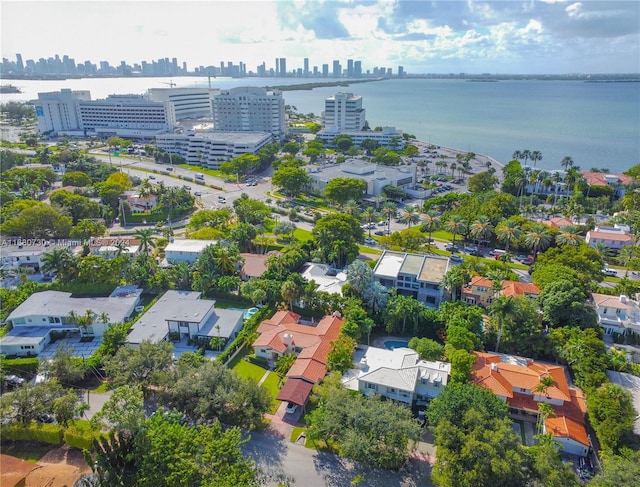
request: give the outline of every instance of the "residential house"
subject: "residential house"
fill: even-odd
[[[27,356],[37,356],[51,340],[52,332],[73,332],[85,336],[100,337],[111,324],[124,323],[130,318],[139,302],[142,290],[134,286],[122,286],[115,289],[109,297],[73,297],[71,293],[51,290],[34,293],[21,304],[7,317],[6,322],[11,324],[12,328],[10,332],[0,339],[0,353],[8,355]],[[84,326],[72,321],[70,316],[73,312],[82,317],[91,314],[92,322]]]
[[[570,219],[565,217],[553,217],[548,220],[541,222],[544,224],[556,228],[560,229],[567,226],[571,226],[576,224]]]
[[[585,427],[586,401],[584,394],[580,389],[569,384],[565,368],[558,365],[544,363],[521,357],[479,352],[472,352],[477,356],[472,372],[472,383],[491,391],[508,404],[511,416],[526,421],[537,422],[539,413],[538,403],[546,403],[553,409],[557,420],[545,425],[546,430],[552,433],[564,446],[563,452],[585,456],[590,446]],[[550,379],[551,384],[545,386],[544,381]]]
[[[492,302],[496,295],[492,289],[493,281],[482,276],[474,276],[468,284],[463,287],[462,292],[462,300],[471,305],[479,305],[487,308]],[[540,290],[538,286],[532,283],[525,283],[517,281],[504,280],[502,283],[502,288],[498,293],[498,295],[507,297],[512,296],[526,296],[535,299],[540,294]]]
[[[162,295],[150,309],[133,324],[126,341],[128,345],[136,347],[143,342],[159,343],[161,341],[167,341],[171,338],[171,334],[175,334],[176,339],[187,338],[196,341],[203,340],[208,341],[215,337],[219,337],[228,342],[237,336],[243,325],[244,312],[240,310],[224,309],[216,309],[214,300],[201,299],[201,292],[169,290]]]
[[[318,286],[317,291],[323,291],[332,294],[337,294],[342,295],[342,286],[347,283],[347,276],[345,272],[333,268],[325,264],[306,263],[299,272],[305,280],[309,282],[314,281]]]
[[[132,213],[142,213],[149,212],[158,205],[158,195],[152,194],[141,195],[138,191],[129,191],[122,194],[121,200],[127,203]]]
[[[240,276],[243,281],[247,281],[253,278],[261,277],[267,269],[267,259],[274,255],[279,255],[280,253],[276,251],[272,251],[265,254],[245,253],[239,253],[243,260],[242,267],[240,271]]]
[[[178,262],[185,262],[191,265],[194,264],[199,256],[206,247],[217,244],[218,242],[214,240],[175,239],[171,238],[170,242],[165,248],[165,258],[168,264],[174,264]]]
[[[614,191],[614,198],[619,198],[625,195],[625,186],[630,185],[633,181],[633,177],[623,174],[605,173],[601,172],[583,171],[580,173],[589,187],[596,186],[610,186]]]
[[[442,285],[444,277],[449,268],[449,259],[441,256],[408,253],[385,250],[375,266],[373,273],[375,279],[388,289],[396,288],[399,294],[413,297],[431,307],[439,307],[444,298],[444,289]]]
[[[343,387],[352,390],[356,390],[367,396],[379,395],[404,404],[410,407],[416,405],[425,405],[433,398],[439,395],[448,382],[452,364],[445,362],[420,360],[418,353],[408,348],[396,348],[392,350],[377,347],[359,346],[354,353],[354,368],[349,370],[342,378]]]
[[[257,331],[260,336],[252,343],[256,356],[273,362],[285,354],[290,353],[296,354],[297,358],[287,374],[287,381],[280,391],[276,399],[289,402],[303,406],[308,399],[313,385],[319,382],[325,375],[327,371],[327,357],[331,348],[331,344],[339,335],[343,322],[337,312],[332,315],[325,316],[317,323],[301,320],[300,315],[289,311],[278,311],[269,319],[262,322]]]
[[[586,233],[586,242],[590,247],[594,247],[598,244],[603,244],[608,248],[614,251],[618,251],[626,246],[633,245],[633,239],[628,226],[615,224],[613,227],[598,227]]]
[[[590,303],[594,306],[598,316],[598,323],[603,328],[606,335],[623,334],[628,331],[633,333],[640,334],[640,308],[637,302],[624,295],[614,296],[592,293]]]

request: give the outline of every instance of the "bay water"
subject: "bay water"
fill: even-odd
[[[338,87],[323,87],[310,90],[285,91],[283,95],[286,104],[295,106],[298,112],[320,114],[324,108],[324,99],[340,91],[348,91],[362,96],[367,119],[371,128],[378,126],[394,126],[426,142],[487,155],[502,163],[509,162],[515,150],[541,151],[542,159],[536,166],[543,169],[559,169],[562,158],[569,155],[581,169],[607,168],[612,172],[621,172],[640,162],[640,82],[601,82],[522,80],[487,82],[467,82],[463,80],[410,78],[375,81]],[[57,91],[63,88],[90,90],[93,99],[103,98],[110,94],[143,94],[148,88],[167,88],[172,81],[179,87],[208,86],[209,79],[201,77],[180,77],[172,80],[168,78],[96,78],[61,80],[16,80],[10,82],[22,90],[21,94],[1,94],[0,101],[36,99],[39,92]],[[334,81],[326,79],[266,78],[211,78],[211,87],[224,89],[240,86],[269,86]]]

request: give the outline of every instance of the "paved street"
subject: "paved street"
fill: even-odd
[[[273,429],[269,427],[265,433],[251,433],[251,439],[243,449],[244,453],[251,456],[256,462],[268,487],[276,487],[281,484],[292,486],[311,487],[347,487],[357,475],[363,475],[364,479],[358,487],[407,487],[420,486],[429,487],[430,466],[426,461],[412,460],[409,469],[398,472],[375,469],[357,464],[329,453],[318,452],[298,444],[291,443],[284,436]]]

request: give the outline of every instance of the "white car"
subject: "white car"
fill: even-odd
[[[602,274],[606,276],[613,277],[617,277],[617,273],[615,270],[607,268],[603,269],[602,270]]]
[[[286,412],[287,414],[291,414],[295,413],[298,407],[296,404],[289,402],[286,408]]]
[[[364,239],[365,244],[372,245],[376,245],[376,243],[377,243],[375,239],[367,237],[367,238]]]

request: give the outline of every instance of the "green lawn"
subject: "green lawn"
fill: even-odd
[[[299,228],[297,228],[294,233],[294,237],[300,241],[305,242],[311,239],[312,237],[312,232],[310,231]]]
[[[275,414],[280,405],[281,402],[275,399],[279,392],[280,377],[274,372],[269,372],[269,374],[263,383],[262,386],[266,388],[269,392],[272,398],[272,406],[270,410],[270,414]]]
[[[240,360],[232,366],[232,370],[237,373],[241,377],[246,378],[250,378],[258,382],[259,382],[265,373],[266,369],[245,360]]]

